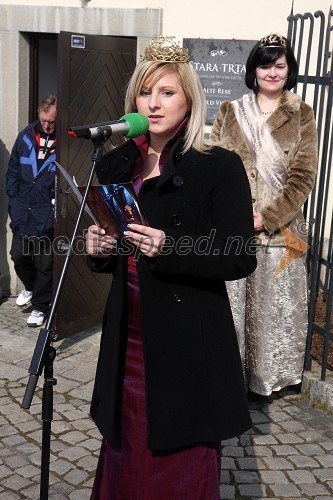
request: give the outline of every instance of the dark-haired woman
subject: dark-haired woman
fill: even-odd
[[[253,47],[246,64],[246,85],[252,91],[236,101],[222,103],[212,128],[211,138],[222,146],[239,154],[244,162],[251,188],[254,224],[259,247],[257,269],[251,276],[237,282],[233,281],[227,284],[249,391],[249,398],[257,400],[290,386],[299,390],[302,379],[307,327],[307,284],[304,254],[298,258],[291,248],[295,245],[305,251],[306,228],[301,210],[313,187],[317,168],[317,134],[313,111],[299,96],[289,91],[297,84],[298,68],[289,40],[277,34],[272,34],[263,38]]]

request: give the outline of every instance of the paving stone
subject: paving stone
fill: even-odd
[[[279,422],[279,423],[290,419],[290,415],[288,414],[284,411],[278,411],[274,412],[271,412],[269,415],[270,420],[271,420],[274,422]]]
[[[283,470],[292,469],[295,467],[289,461],[284,458],[263,457],[263,460],[266,464],[270,470]]]
[[[29,464],[22,467],[17,467],[16,470],[17,473],[26,478],[33,478],[40,475],[40,469],[35,466],[31,464]]]
[[[267,416],[260,412],[251,412],[251,417],[253,424],[264,423],[268,422],[271,420]]]
[[[96,470],[99,454],[99,453],[95,455],[90,454],[78,460],[76,463],[77,466],[82,468],[89,472],[95,471]]]
[[[286,471],[291,480],[297,485],[307,483],[316,483],[316,478],[313,473],[307,470],[294,470],[290,471]]]
[[[275,470],[276,471],[260,471],[260,475],[262,479],[262,483],[263,482],[270,485],[273,484],[285,483],[289,483],[289,481],[287,477],[284,472]]]
[[[13,490],[17,491],[22,489],[30,484],[30,480],[19,475],[19,474],[15,473],[10,476],[2,480],[2,486],[11,490]]]
[[[299,451],[293,447],[289,445],[273,445],[272,448],[277,456],[284,456],[295,455],[299,455]]]
[[[12,436],[16,434],[17,432],[17,431],[14,426],[13,426],[9,424],[5,424],[0,427],[0,438],[5,438],[8,436]]]
[[[251,470],[258,470],[263,469],[266,467],[265,466],[261,460],[262,459],[251,457],[247,457],[243,458],[237,458],[236,461],[241,469],[246,470],[244,469]]]
[[[266,435],[261,436],[255,435],[257,436],[253,436],[253,443],[259,445],[269,445],[276,444],[278,443],[275,437],[274,436]]]
[[[79,430],[84,431],[94,429],[95,431],[95,423],[91,420],[93,419],[81,419],[77,421],[75,426],[77,430]]]
[[[323,448],[328,451],[332,451],[333,449],[333,441],[330,441],[326,442],[322,442],[320,443]]]
[[[313,472],[316,477],[321,481],[333,481],[333,468],[325,468],[323,469],[315,469]]]
[[[257,424],[253,427],[263,434],[276,434],[281,432],[281,428],[280,426],[270,422],[268,423],[261,424]]]
[[[100,438],[99,440],[92,438],[88,439],[86,437],[85,440],[80,445],[89,450],[94,451],[99,451],[101,446],[101,442]]]
[[[259,477],[257,472],[247,471],[234,471],[233,474],[236,484],[258,483],[260,482]]]
[[[7,466],[12,469],[24,466],[25,465],[29,464],[29,461],[27,457],[23,457],[17,454],[11,454],[10,456],[4,457],[3,462]]]
[[[63,475],[76,466],[70,462],[62,459],[58,459],[56,460],[50,464],[50,470],[60,475]]]
[[[220,488],[220,497],[224,499],[235,499],[235,487],[230,485],[220,485],[219,490]]]
[[[293,405],[289,406],[290,405],[286,405],[284,408],[284,411],[287,412],[292,415],[296,415],[296,416],[304,412],[303,411],[303,410],[297,406]]]
[[[313,497],[317,495],[328,495],[329,491],[328,490],[324,485],[316,483],[314,484],[310,483],[312,484],[300,484],[299,486],[304,494],[308,495],[311,497]]]
[[[332,498],[332,495],[328,496],[318,496],[314,497],[314,500],[332,500],[333,496]]]
[[[322,466],[326,468],[331,467],[332,469],[333,465],[333,455],[331,454],[329,455],[318,455],[314,457]]]
[[[240,494],[245,497],[256,498],[262,498],[266,497],[266,486],[261,484],[240,484],[238,487]]]
[[[239,445],[243,447],[250,446],[252,443],[252,435],[246,434],[242,435],[239,440]]]
[[[63,433],[60,438],[63,442],[71,444],[76,444],[85,440],[86,438],[85,434],[81,432],[77,431],[69,431],[71,432]]]
[[[231,458],[225,457],[223,457],[221,461],[221,469],[232,470],[236,470],[237,468],[235,462],[235,460]]]
[[[223,456],[236,457],[243,457],[244,455],[244,450],[242,447],[238,446],[239,447],[233,446],[226,446],[222,448],[222,458]]]
[[[320,446],[317,444],[312,443],[310,444],[306,444],[298,445],[294,446],[303,454],[308,456],[323,455],[325,454],[325,450]]]
[[[86,471],[82,470],[74,470],[74,469],[70,471],[64,476],[64,480],[72,484],[77,485],[81,483],[87,479],[88,475]]]
[[[304,441],[301,436],[300,436],[295,433],[285,433],[281,434],[276,434],[276,437],[281,443],[286,444],[293,444],[300,443],[304,442]]]
[[[297,467],[302,468],[307,467],[311,467],[316,468],[314,467],[319,467],[319,463],[317,461],[310,457],[302,456],[298,456],[294,455],[296,456],[290,456],[289,458],[290,462],[294,463]]]
[[[229,471],[225,470],[221,470],[220,477],[220,483],[229,484],[231,483],[231,476]]]
[[[297,401],[297,406],[302,409],[308,409],[312,408],[310,401],[304,399],[304,400]],[[304,411],[303,410],[302,415],[304,415]]]
[[[87,489],[81,488],[78,490],[76,490],[69,494],[69,500],[89,500],[91,495],[91,488]]]
[[[12,470],[11,468],[6,466],[7,465],[0,465],[0,479],[2,483],[3,478],[5,478],[11,475],[12,475]]]
[[[272,450],[267,446],[263,446],[257,445],[259,446],[247,446],[245,449],[246,454],[250,456],[252,455],[257,456],[272,456]]]
[[[72,446],[69,448],[65,449],[61,452],[59,453],[59,457],[61,457],[70,460],[76,460],[85,456],[90,452],[82,447],[76,446]]]
[[[297,433],[300,431],[306,430],[305,429],[305,425],[302,423],[298,421],[291,420],[287,420],[285,421],[279,423],[279,424],[282,428],[291,433]]]
[[[319,432],[311,430],[305,430],[307,431],[299,432],[298,433],[298,434],[303,440],[308,441],[318,442],[322,441],[322,434],[319,433]]]
[[[273,492],[273,494],[280,498],[298,498],[302,496],[302,494],[300,490],[294,485],[290,483],[288,484],[271,484],[271,488]]]
[[[12,435],[8,437],[4,437],[2,441],[5,446],[7,446],[16,447],[14,446],[25,444],[27,441],[26,437],[22,435],[16,434],[17,435]]]

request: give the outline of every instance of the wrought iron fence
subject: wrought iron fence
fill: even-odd
[[[321,359],[317,359],[321,365],[321,379],[325,381],[329,355],[333,342],[332,308],[333,294],[333,204],[333,167],[332,163],[333,145],[332,109],[333,99],[333,59],[332,55],[333,37],[332,21],[333,11],[331,7],[327,16],[321,11],[317,11],[313,14],[307,12],[303,14],[291,14],[288,18],[288,38],[291,42],[300,68],[298,83],[295,91],[313,107],[317,125],[319,144],[319,163],[316,184],[304,208],[309,230],[308,235],[309,250],[308,255],[309,285],[309,317],[305,369],[310,371],[314,355],[313,346],[315,337],[319,342]]]

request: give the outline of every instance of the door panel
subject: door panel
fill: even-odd
[[[91,158],[94,148],[92,140],[74,139],[67,134],[68,129],[73,126],[119,119],[124,113],[124,101],[126,85],[136,65],[136,39],[104,36],[82,35],[84,42],[84,48],[71,47],[71,33],[61,32],[58,39],[58,88],[57,157],[62,166],[81,184],[86,183],[91,167]],[[84,231],[92,222],[88,215],[83,216],[73,250],[74,254],[70,261],[59,300],[53,327],[59,335],[59,340],[63,338],[100,323],[111,281],[110,275],[92,273],[88,268],[83,250],[84,244]],[[67,184],[58,172],[57,179],[57,191],[55,233],[56,240],[70,241],[79,211],[79,205],[74,195],[68,192]],[[55,260],[55,287],[57,284],[66,258],[58,251]],[[114,136],[105,144],[105,151],[124,140],[119,136]]]

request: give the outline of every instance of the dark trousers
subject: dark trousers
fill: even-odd
[[[25,289],[32,292],[32,297],[31,302],[34,309],[47,313],[52,299],[53,260],[52,245],[52,241],[48,238],[33,239],[23,238],[13,235],[12,245],[10,253],[14,266],[15,271],[24,285]]]

